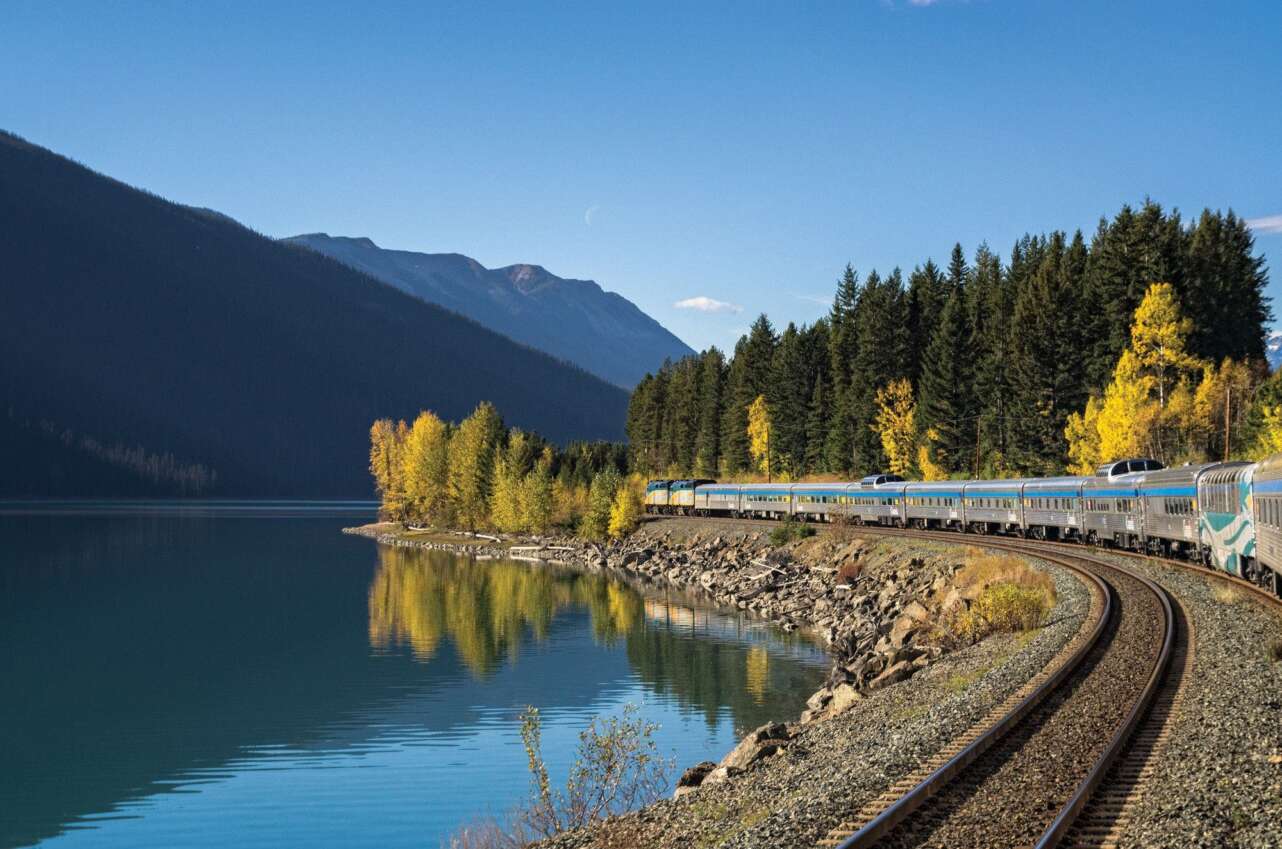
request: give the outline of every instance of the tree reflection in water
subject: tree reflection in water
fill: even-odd
[[[383,653],[405,648],[420,662],[430,662],[447,640],[476,680],[494,675],[504,663],[517,664],[522,640],[547,641],[556,616],[585,609],[595,641],[610,646],[622,640],[635,675],[655,692],[672,695],[683,705],[702,711],[711,725],[728,708],[739,730],[795,713],[798,702],[820,685],[825,659],[812,644],[737,615],[698,606],[698,601],[678,593],[638,588],[611,577],[547,565],[510,561],[474,561],[443,552],[382,547],[377,570],[368,590],[370,646]]]

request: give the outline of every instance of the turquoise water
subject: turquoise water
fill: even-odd
[[[738,616],[709,610],[685,597],[638,589],[603,577],[508,561],[475,561],[437,553],[385,549],[337,530],[369,518],[369,505],[226,502],[113,505],[80,502],[9,504],[0,509],[0,847],[437,846],[461,823],[486,813],[503,813],[529,792],[517,719],[524,705],[538,705],[544,717],[544,748],[556,781],[564,779],[579,732],[594,715],[618,714],[630,702],[661,727],[656,741],[681,766],[722,756],[742,732],[771,719],[794,717],[825,674],[826,659],[813,645]]]

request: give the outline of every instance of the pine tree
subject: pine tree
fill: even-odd
[[[1010,325],[1014,304],[1013,289],[998,257],[984,244],[976,253],[972,282],[968,292],[971,337],[969,348],[974,365],[973,396],[975,400],[979,454],[975,476],[999,475],[1005,472],[1009,453],[1009,432],[1012,396],[1010,380],[1010,365],[1012,357],[1012,337]],[[1022,259],[1021,248],[1017,245],[1013,256]]]
[[[1263,257],[1254,255],[1254,241],[1249,227],[1231,211],[1225,215],[1205,209],[1189,236],[1183,285],[1177,287],[1185,311],[1195,321],[1190,343],[1191,351],[1202,358],[1217,362],[1227,357],[1236,360],[1265,359],[1264,332],[1273,316],[1263,293],[1268,280]]]
[[[772,364],[766,399],[774,426],[772,433],[773,464],[778,473],[797,476],[804,463],[806,448],[806,427],[810,384],[806,376],[811,370],[806,363],[802,335],[793,324],[789,324],[779,341]]]
[[[616,494],[621,484],[620,476],[614,469],[607,469],[594,476],[589,493],[587,509],[580,523],[579,536],[591,540],[603,540],[608,537],[611,511]]]
[[[906,356],[906,375],[916,384],[920,379],[926,347],[932,337],[941,311],[948,296],[949,287],[937,266],[929,259],[923,267],[915,269],[910,276],[906,304],[909,344]]]
[[[803,470],[805,474],[815,474],[825,470],[825,451],[827,440],[827,430],[831,415],[827,397],[824,391],[825,382],[822,371],[815,379],[807,413],[806,428],[806,444]]]
[[[731,475],[750,467],[746,435],[747,429],[747,407],[759,396],[766,394],[777,340],[768,318],[763,313],[753,324],[748,335],[738,342],[730,368],[722,426],[722,449],[726,474]]]
[[[830,416],[825,438],[825,465],[828,470],[846,474],[851,470],[853,457],[853,391],[851,374],[858,350],[858,332],[855,324],[856,312],[860,289],[857,275],[851,266],[847,265],[838,286],[829,318],[829,371],[832,389],[829,410]]]
[[[932,430],[933,461],[949,471],[963,471],[971,466],[974,430],[971,391],[973,385],[971,352],[968,345],[970,334],[965,322],[964,290],[953,289],[945,305],[925,356],[920,390],[919,423],[923,430]]]
[[[553,457],[553,449],[549,446],[544,448],[540,457],[531,471],[523,479],[521,489],[521,503],[522,523],[533,533],[540,534],[546,532],[551,525],[554,509],[553,491],[554,485],[552,473]]]
[[[850,415],[852,427],[851,441],[852,447],[851,470],[858,474],[875,472],[885,467],[887,458],[881,442],[874,430],[874,422],[877,414],[876,391],[902,375],[906,337],[905,324],[905,298],[899,273],[897,269],[884,280],[873,271],[868,277],[857,304],[855,323],[859,348],[851,372]]]
[[[720,460],[720,432],[724,406],[723,394],[726,377],[726,367],[724,357],[717,348],[711,347],[700,356],[700,378],[698,423],[695,453],[694,476],[707,478],[717,474]]]

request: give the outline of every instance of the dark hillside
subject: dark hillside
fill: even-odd
[[[218,477],[210,494],[319,496],[360,495],[370,491],[364,460],[369,422],[379,416],[407,417],[425,407],[457,421],[482,400],[490,400],[515,424],[557,440],[620,438],[626,394],[587,373],[392,288],[317,253],[264,238],[226,218],[171,203],[121,184],[8,134],[0,133],[0,378],[7,429],[26,428],[37,442],[50,442],[21,423],[40,422],[44,432],[76,435],[60,460],[64,479],[79,479],[66,465],[81,457],[122,463],[127,449],[152,457],[170,456],[179,470],[203,467]],[[0,495],[59,494],[36,463],[28,463],[24,476],[0,475]]]

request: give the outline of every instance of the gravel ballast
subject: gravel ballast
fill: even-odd
[[[1115,556],[1117,562],[1158,582],[1176,597],[1192,622],[1195,634],[1194,666],[1174,715],[1169,740],[1153,759],[1154,773],[1142,797],[1136,801],[1121,847],[1282,847],[1282,661],[1273,660],[1269,647],[1282,639],[1282,616],[1279,609],[1212,578],[1155,562]]]
[[[563,835],[544,844],[549,847],[621,847],[625,846],[700,847],[811,847],[838,823],[986,715],[996,705],[1044,667],[1078,631],[1090,607],[1090,592],[1067,570],[1039,562],[1054,578],[1059,599],[1046,627],[1022,636],[1000,635],[943,657],[911,679],[876,691],[839,716],[800,726],[788,746],[723,783],[705,785],[678,799],[664,801],[590,829]]]

